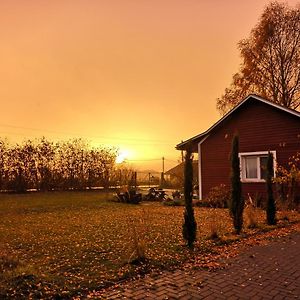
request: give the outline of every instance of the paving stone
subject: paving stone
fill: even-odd
[[[101,299],[153,299],[157,300],[170,299],[178,299],[182,300],[197,299],[228,299],[232,300],[239,299],[299,299],[300,291],[300,232],[280,239],[267,245],[261,246],[255,246],[235,258],[230,259],[226,261],[226,268],[210,272],[206,270],[179,270],[163,272],[126,284],[119,286],[118,290],[109,289],[106,294],[101,295]]]

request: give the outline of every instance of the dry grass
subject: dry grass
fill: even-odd
[[[182,233],[183,207],[172,207],[164,206],[158,203],[147,203],[140,205],[121,204],[107,201],[113,196],[97,192],[75,192],[57,193],[14,195],[0,195],[0,271],[0,298],[7,294],[11,297],[21,297],[52,298],[56,295],[67,298],[73,295],[83,294],[88,291],[99,288],[108,284],[112,281],[156,268],[179,264],[189,258],[189,250],[183,246]],[[227,209],[217,209],[195,208],[195,216],[198,227],[198,234],[195,250],[201,252],[208,250],[211,244],[207,239],[214,230],[222,240],[232,232],[231,220]],[[258,222],[263,223],[265,219],[264,212],[258,211]],[[128,264],[128,261],[141,260],[147,259],[145,264]],[[299,219],[299,214],[289,215],[290,221]]]
[[[146,240],[149,229],[147,225],[149,223],[145,210],[142,210],[142,211],[141,215],[135,217],[129,216],[127,220],[127,226],[131,243],[132,244],[128,246],[132,248],[132,253],[128,261],[128,263],[137,263],[144,262],[146,258]]]
[[[222,222],[219,218],[218,209],[212,208],[210,210],[208,221],[208,228],[209,232],[208,233],[208,237],[211,239],[219,239],[222,234]]]
[[[258,220],[260,211],[254,206],[253,205],[249,205],[245,207],[244,211],[244,215],[245,223],[247,227],[248,228],[253,229],[258,227]]]

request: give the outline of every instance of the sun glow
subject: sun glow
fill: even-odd
[[[127,158],[128,160],[129,152],[126,150],[123,150],[119,151],[119,152],[116,158],[116,163],[118,164],[123,163]]]

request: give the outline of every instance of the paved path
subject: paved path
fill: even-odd
[[[166,271],[155,277],[148,276],[142,279],[115,287],[98,298],[105,299],[183,299],[181,300],[191,299],[300,299],[300,234],[298,233],[282,238],[277,241],[264,246],[254,246],[238,256],[227,261],[227,267],[223,269],[219,269],[215,271],[197,270],[184,270]]]

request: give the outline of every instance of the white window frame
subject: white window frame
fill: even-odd
[[[272,150],[274,151],[268,151],[248,152],[243,152],[239,153],[240,165],[240,171],[241,181],[244,182],[257,182],[265,182],[265,179],[261,179],[260,157],[263,156],[267,156],[269,152],[273,154],[273,158],[274,178],[276,175],[276,166],[277,168],[276,161],[276,151]],[[245,161],[244,157],[248,157],[250,156],[257,157],[257,177],[255,178],[246,178],[246,170]]]

